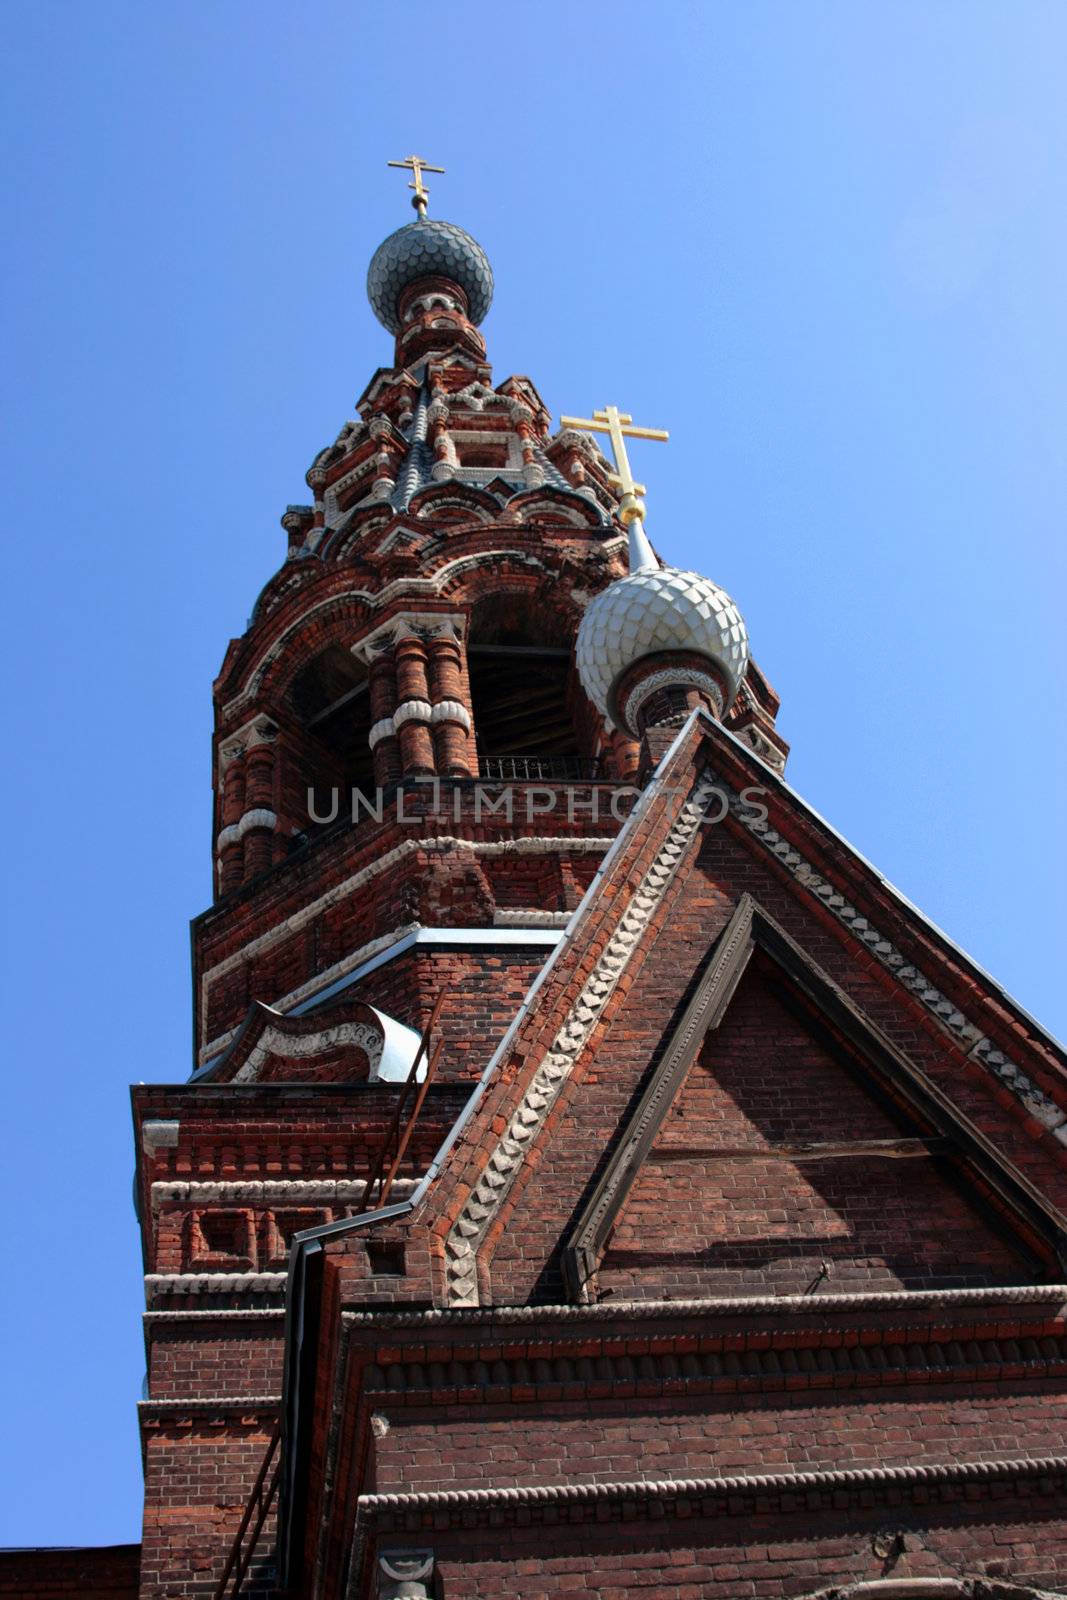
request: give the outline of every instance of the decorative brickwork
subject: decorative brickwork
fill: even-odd
[[[615,477],[590,437],[553,421],[528,377],[494,383],[479,329],[493,283],[483,251],[463,230],[422,220],[388,239],[371,266],[371,298],[397,349],[306,475],[314,503],[285,511],[288,556],[225,657],[215,688],[215,901],[193,924],[195,1043],[190,1082],[133,1089],[148,1381],[139,1412],[145,1471],[144,1542],[138,1554],[23,1552],[0,1557],[0,1594],[89,1592],[165,1600],[208,1600],[230,1562],[245,1595],[310,1600],[596,1595],[612,1600],[1019,1600],[1067,1588],[1067,1066],[1057,1046],[785,786],[777,697],[751,658],[739,611],[709,580],[659,567],[646,539],[630,572]]]

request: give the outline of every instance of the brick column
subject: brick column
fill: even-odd
[[[273,807],[274,749],[269,743],[256,743],[249,748],[245,760],[245,807],[243,825],[245,830],[244,845],[244,876],[246,880],[264,870],[272,864],[274,816]]]
[[[617,729],[610,734],[610,743],[605,753],[610,750],[610,775],[626,783],[632,783],[637,775],[640,759],[640,744]]]
[[[463,692],[460,646],[457,639],[446,635],[432,638],[428,645],[430,694],[433,705],[432,731],[437,773],[441,776],[466,777],[472,775],[472,755],[470,747],[471,713]]]
[[[397,705],[393,720],[399,740],[402,773],[404,777],[435,774],[435,759],[430,727],[432,712],[427,670],[427,648],[422,639],[409,635],[396,645]]]
[[[373,757],[375,784],[383,790],[398,782],[401,774],[400,750],[393,718],[398,703],[395,660],[391,650],[373,658],[369,670],[369,695],[372,723],[369,736]]]
[[[221,869],[218,879],[218,892],[223,896],[239,885],[243,877],[243,843],[237,831],[237,825],[244,810],[245,788],[244,753],[240,751],[230,760],[223,777],[221,819],[223,824],[217,840],[218,859]]]

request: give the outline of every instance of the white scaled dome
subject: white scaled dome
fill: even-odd
[[[645,566],[614,582],[593,599],[582,617],[576,644],[576,660],[583,687],[600,712],[613,722],[617,720],[610,693],[622,674],[647,654],[675,651],[696,652],[717,664],[729,686],[729,700],[737,693],[748,659],[748,635],[743,619],[730,597],[712,581],[695,573],[667,567]]]

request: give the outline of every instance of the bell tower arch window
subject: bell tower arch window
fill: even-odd
[[[321,783],[336,782],[369,790],[374,783],[372,753],[368,738],[371,725],[368,670],[346,646],[334,642],[302,668],[293,681],[290,696],[292,708],[309,740],[309,754],[320,753],[322,761]]]
[[[539,606],[531,597],[505,594],[488,597],[474,606],[468,630],[467,657],[478,760],[483,776],[507,778],[544,778],[580,776],[592,753],[577,713],[580,698],[574,665],[573,642],[564,617]]]

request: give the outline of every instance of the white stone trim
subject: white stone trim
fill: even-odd
[[[551,570],[547,564],[526,550],[507,548],[490,551],[479,551],[448,561],[426,578],[404,577],[395,579],[378,591],[355,589],[347,591],[344,598],[364,603],[370,610],[380,610],[400,596],[438,598],[453,578],[465,570],[480,568],[503,561],[515,563],[546,573]],[[335,607],[339,597],[332,595],[323,598],[293,622],[266,647],[249,674],[246,686],[222,709],[225,716],[250,703],[258,692],[266,669],[285,651],[291,635],[304,627],[320,610]],[[380,628],[352,646],[354,654],[362,652],[370,641],[403,619],[397,616],[382,624]],[[605,552],[625,545],[624,536],[607,541],[599,548]]]
[[[378,721],[372,726],[368,735],[368,744],[373,751],[383,739],[394,737],[396,732],[394,721],[390,716]]]
[[[636,684],[627,697],[624,705],[619,708],[619,717],[629,732],[639,738],[638,715],[645,702],[662,688],[678,686],[694,687],[709,693],[720,714],[724,708],[726,699],[725,691],[712,675],[692,668],[669,669],[665,668],[651,674]]]
[[[254,808],[244,813],[239,821],[222,829],[217,837],[216,850],[218,854],[230,845],[238,842],[251,830],[257,828],[273,829],[277,822],[277,816],[273,811],[265,808]]]
[[[504,927],[523,926],[564,928],[573,914],[571,911],[547,911],[534,908],[498,908],[494,910],[493,925]]]
[[[339,1179],[317,1178],[284,1180],[203,1180],[157,1181],[150,1185],[150,1202],[153,1213],[168,1205],[292,1206],[301,1207],[331,1207],[358,1203],[362,1200],[366,1186],[366,1179]],[[396,1178],[391,1189],[399,1198],[405,1198],[416,1187],[418,1180],[413,1178]]]
[[[207,997],[211,986],[223,975],[262,950],[297,931],[322,912],[347,898],[383,872],[387,872],[412,853],[467,851],[480,857],[513,854],[585,853],[604,854],[615,840],[611,837],[545,836],[521,836],[499,841],[471,840],[456,836],[441,835],[436,837],[406,839],[302,908],[276,927],[268,930],[202,974],[200,993],[201,1015],[206,1014]],[[412,926],[394,929],[344,959],[353,966],[374,948],[383,948]],[[294,992],[290,999],[311,992],[329,976],[321,972],[313,981]],[[215,1054],[233,1035],[234,1030],[213,1043],[210,1050]],[[286,1002],[277,1000],[273,1005],[280,1007]]]
[[[147,1119],[142,1123],[141,1130],[142,1147],[146,1155],[153,1156],[162,1148],[176,1148],[178,1144],[180,1123],[178,1119]]]
[[[223,773],[236,757],[248,750],[261,744],[274,742],[278,734],[278,727],[266,713],[259,713],[232,733],[228,734],[220,741],[218,762],[219,772]]]
[[[517,1177],[529,1146],[542,1126],[632,958],[651,919],[658,908],[689,845],[703,820],[705,803],[716,787],[708,776],[699,777],[650,866],[627,901],[608,942],[549,1050],[542,1058],[521,1101],[497,1143],[446,1240],[446,1295],[451,1306],[478,1306],[477,1251]]]
[[[421,699],[411,699],[401,703],[394,712],[392,719],[394,727],[398,732],[407,723],[412,721],[427,723],[431,722],[433,708],[429,702]]]
[[[467,617],[460,613],[424,613],[405,611],[395,615],[351,646],[351,652],[368,665],[378,655],[391,648],[403,639],[412,637],[427,641],[434,638],[447,637],[459,642],[463,640]]]
[[[287,1272],[266,1272],[262,1273],[182,1273],[146,1274],[144,1280],[147,1298],[177,1294],[258,1293],[284,1293],[287,1277]]]
[[[731,811],[747,831],[764,845],[777,861],[855,936],[896,980],[924,1005],[938,1023],[970,1057],[984,1066],[1011,1092],[1027,1112],[1067,1147],[1067,1112],[1033,1082],[1018,1064],[994,1046],[993,1042],[882,933],[869,922],[847,898],[766,821],[753,816],[753,812],[724,779],[716,779],[717,785],[727,796]]]
[[[376,1077],[384,1046],[384,1031],[364,1023],[347,1022],[335,1025],[304,1036],[293,1036],[274,1026],[266,1027],[245,1062],[230,1082],[255,1082],[269,1055],[277,1054],[288,1060],[304,1060],[341,1044],[360,1049],[367,1055],[370,1064],[369,1077]]]
[[[431,721],[435,724],[446,722],[458,723],[469,734],[471,727],[471,717],[463,704],[454,700],[442,700],[433,705]]]

